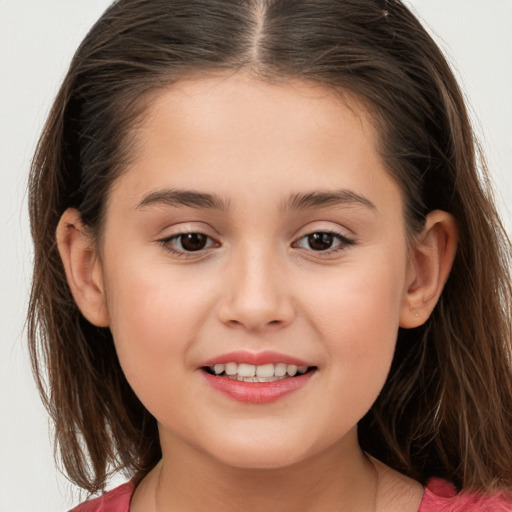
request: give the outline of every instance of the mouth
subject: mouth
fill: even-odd
[[[307,374],[316,370],[316,366],[299,365],[283,363],[271,363],[260,365],[232,362],[220,363],[203,367],[202,370],[212,376],[220,378],[225,378],[241,382],[250,383],[270,383],[295,378]]]
[[[270,351],[255,353],[244,351],[239,351],[217,357],[204,362],[199,368],[207,384],[214,390],[231,399],[248,404],[255,405],[267,404],[278,400],[307,386],[317,372],[318,367],[310,365],[305,361],[289,356]]]

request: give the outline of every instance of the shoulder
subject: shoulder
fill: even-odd
[[[483,495],[476,492],[470,492],[462,491],[458,493],[453,485],[441,479],[436,478],[432,478],[428,483],[425,489],[423,498],[418,512],[512,512],[512,493],[500,493],[492,495]]]
[[[127,482],[95,499],[83,503],[72,509],[70,512],[129,512],[130,501],[133,491],[133,486],[131,482]]]

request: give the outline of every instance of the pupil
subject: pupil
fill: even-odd
[[[309,235],[308,236],[308,242],[310,247],[314,250],[320,251],[329,249],[332,245],[333,241],[333,235],[329,233],[314,233]]]
[[[206,246],[207,238],[205,235],[198,233],[190,233],[188,234],[181,235],[181,244],[183,248],[187,251],[197,251],[202,249]]]

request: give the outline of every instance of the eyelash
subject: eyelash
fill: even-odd
[[[205,233],[197,232],[183,232],[158,240],[158,243],[167,251],[172,254],[181,258],[191,258],[204,255],[204,251],[214,247],[218,247],[221,245]],[[354,240],[334,231],[326,231],[318,230],[303,235],[292,244],[292,247],[301,248],[299,242],[315,235],[320,235],[332,237],[333,241],[337,241],[338,245],[333,248],[330,247],[325,250],[318,250],[303,248],[321,257],[323,255],[331,255],[341,251],[347,250],[351,246],[355,244]],[[189,235],[198,235],[206,238],[206,242],[207,246],[194,251],[186,250],[183,246],[183,237]],[[177,249],[173,244],[181,240],[182,249]]]
[[[326,255],[326,256],[330,255],[346,250],[351,246],[355,245],[355,240],[349,238],[339,233],[334,231],[330,231],[318,230],[306,234],[302,236],[295,242],[294,242],[293,246],[298,246],[299,242],[303,240],[307,240],[309,237],[313,237],[315,235],[320,235],[332,237],[333,241],[337,241],[338,245],[334,248],[330,247],[325,250],[319,250],[309,249],[303,248],[306,250],[311,250],[314,254],[319,256]]]
[[[204,251],[209,249],[211,247],[218,247],[220,244],[216,242],[209,236],[203,233],[196,231],[189,232],[183,232],[158,240],[158,243],[168,252],[178,257],[185,258],[197,257],[204,254]],[[183,248],[183,237],[188,235],[198,235],[206,238],[206,242],[209,246],[193,251],[189,251],[185,249],[177,249],[173,244],[181,240],[181,245]]]

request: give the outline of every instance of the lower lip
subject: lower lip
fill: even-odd
[[[276,401],[292,392],[304,387],[315,371],[310,371],[305,374],[272,382],[250,383],[224,377],[220,377],[212,375],[202,370],[203,375],[210,386],[216,390],[238,401],[250,404],[264,404]]]

